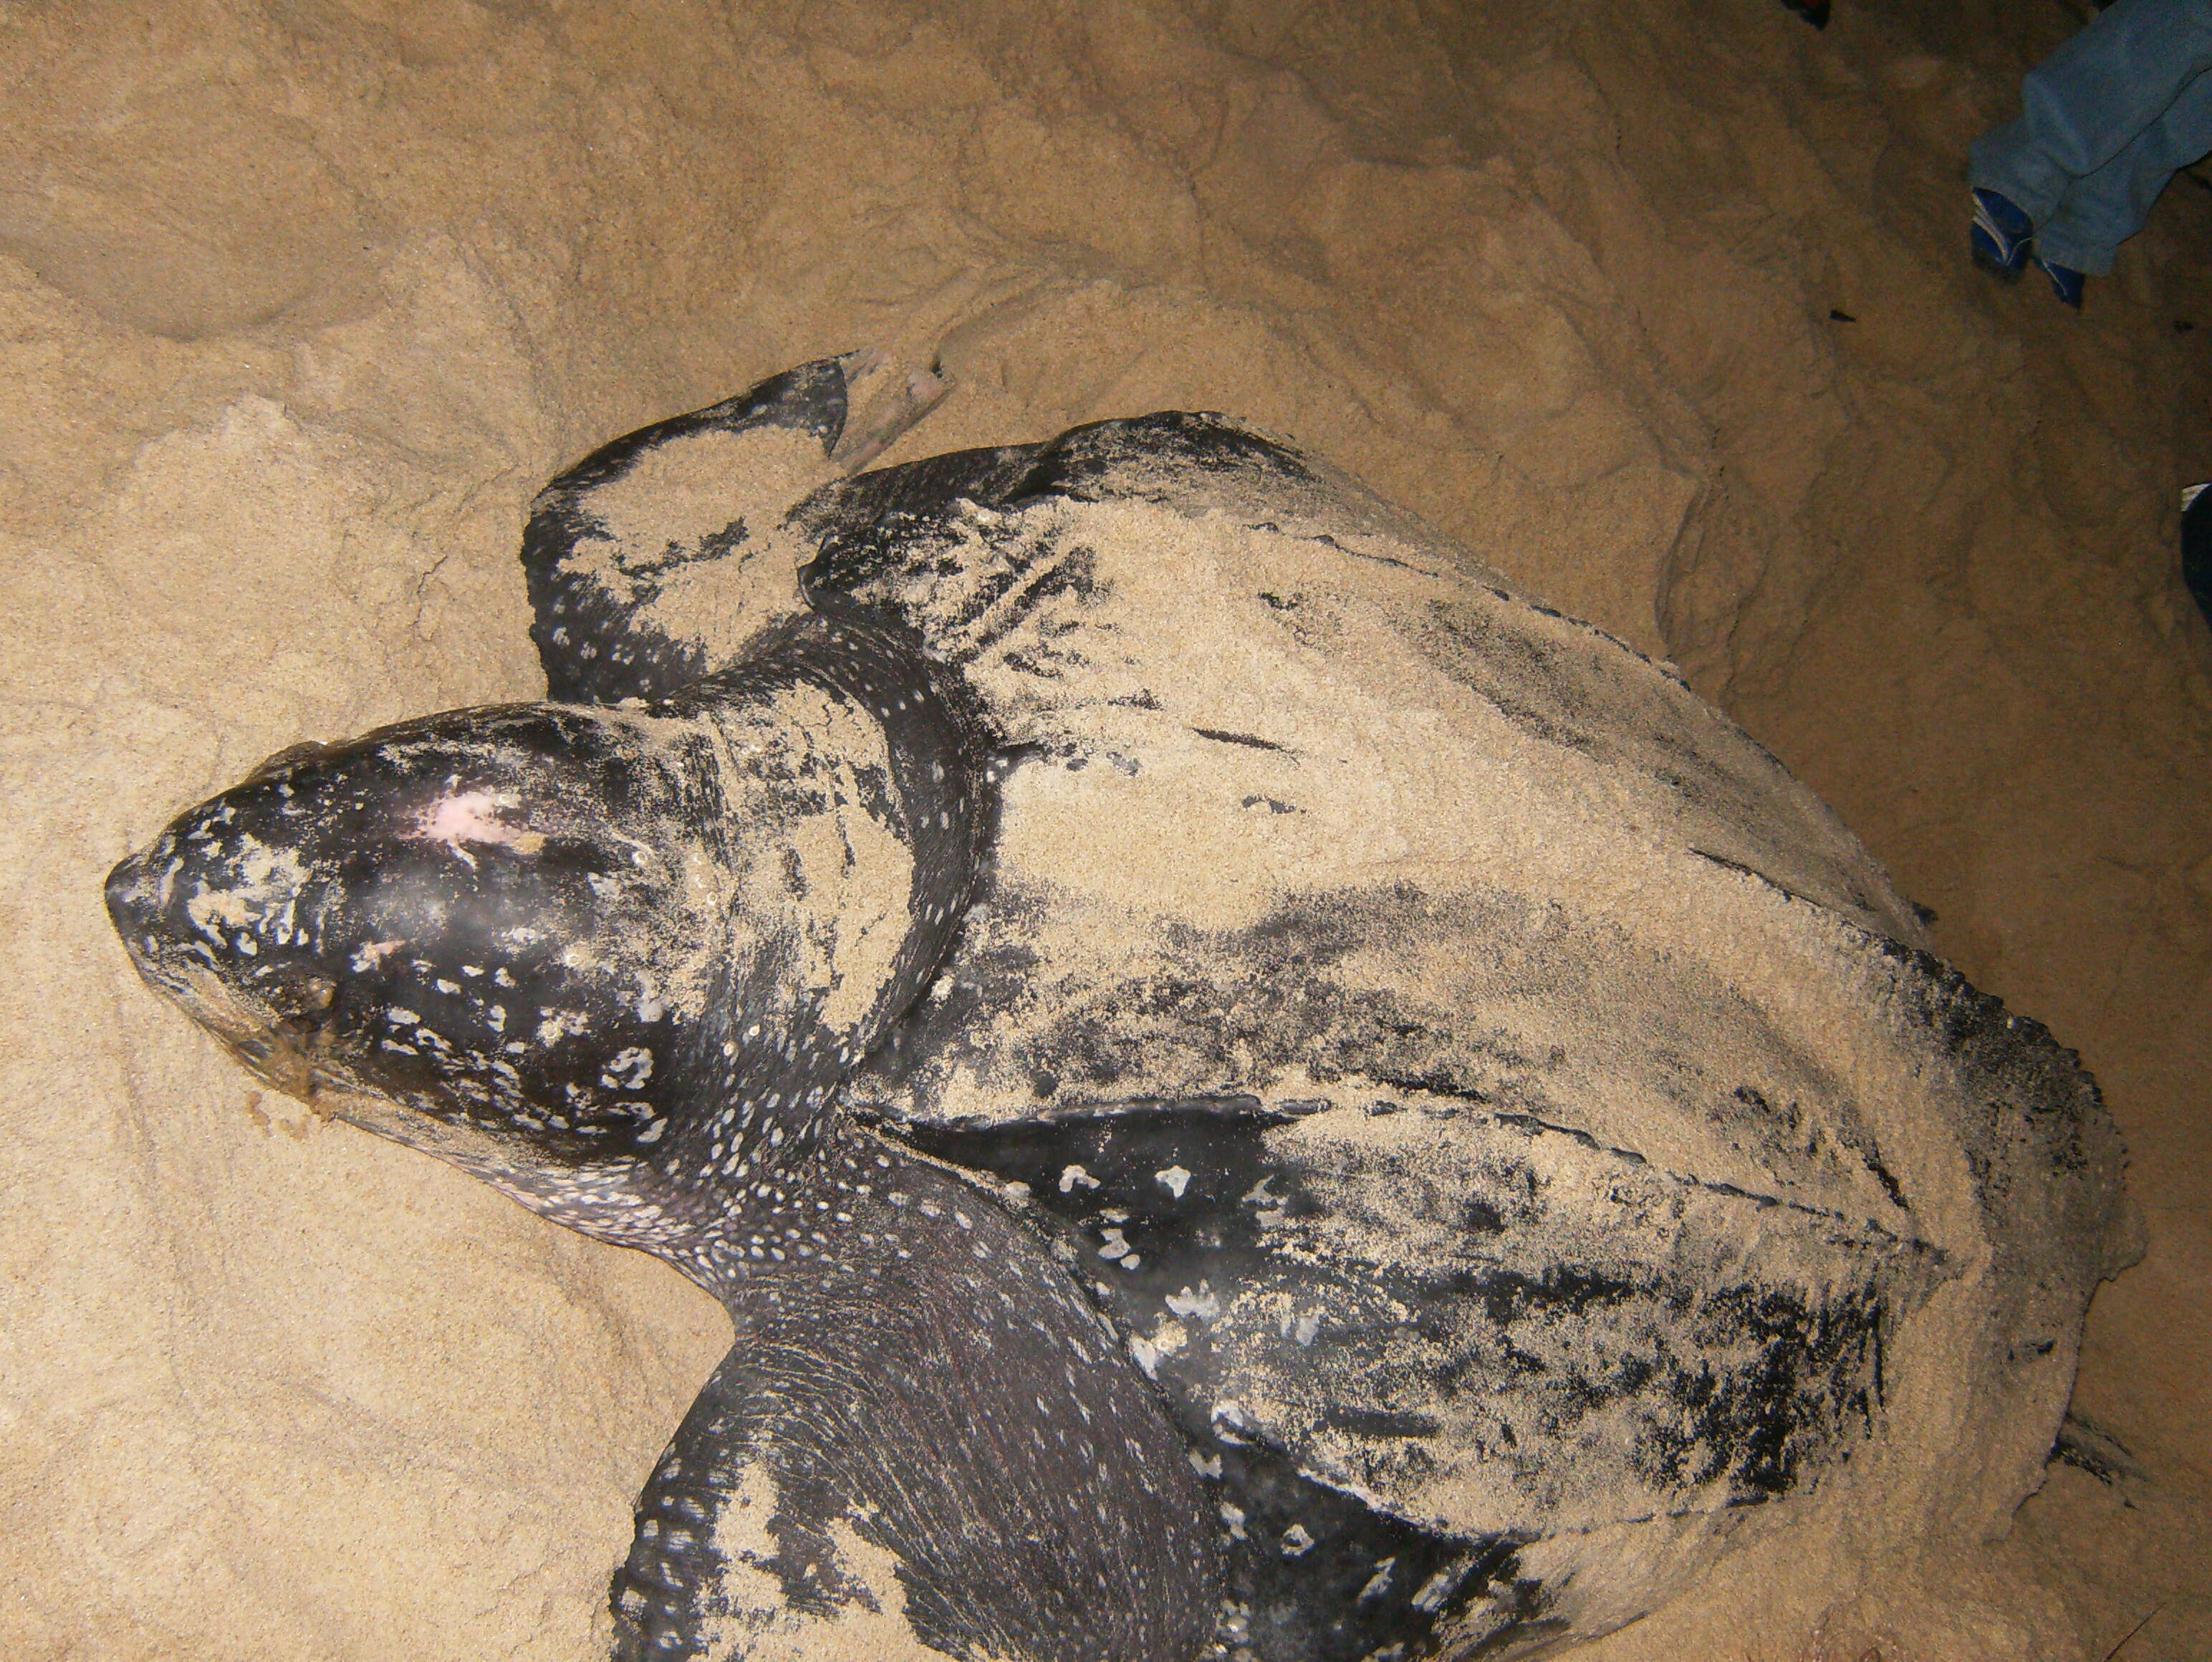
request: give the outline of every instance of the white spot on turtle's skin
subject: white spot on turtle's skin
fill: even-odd
[[[1194,1469],[1201,1477],[1218,1480],[1223,1476],[1223,1463],[1219,1455],[1205,1455],[1194,1449],[1188,1452],[1188,1459]]]
[[[387,1013],[390,1021],[395,1026],[412,1026],[418,1024],[419,1019],[417,1014],[407,1008],[395,1005],[390,1008]]]
[[[600,1082],[608,1088],[635,1092],[641,1089],[653,1070],[653,1055],[650,1050],[641,1046],[630,1046],[617,1053],[603,1069]]]
[[[1079,1164],[1072,1164],[1064,1167],[1058,1180],[1059,1193],[1068,1194],[1079,1185],[1086,1190],[1098,1188],[1099,1181],[1090,1175],[1084,1166]]]
[[[1411,1601],[1413,1607],[1425,1613],[1432,1613],[1443,1605],[1465,1577],[1471,1565],[1463,1562],[1447,1566],[1433,1574],[1415,1593]]]
[[[1187,1287],[1168,1295],[1164,1300],[1167,1308],[1177,1317],[1194,1318],[1204,1322],[1212,1322],[1219,1317],[1222,1307],[1219,1299],[1206,1280],[1201,1280],[1195,1294]]]
[[[1130,1254],[1132,1251],[1121,1227],[1112,1227],[1104,1230],[1101,1236],[1102,1245],[1097,1250],[1100,1257],[1119,1260]]]
[[[1396,1559],[1395,1555],[1380,1561],[1376,1570],[1357,1596],[1356,1603],[1367,1603],[1382,1596],[1388,1592],[1393,1578]]]
[[[1280,1553],[1285,1559],[1296,1559],[1310,1550],[1315,1543],[1313,1538],[1302,1525],[1293,1524],[1280,1537]]]
[[[1182,1198],[1193,1174],[1178,1164],[1154,1172],[1154,1178],[1177,1199]]]
[[[1247,1514],[1243,1509],[1231,1503],[1223,1502],[1218,1506],[1218,1512],[1231,1539],[1241,1542],[1249,1539],[1246,1530]]]
[[[568,1035],[580,1035],[589,1030],[589,1020],[583,1012],[575,1010],[555,1010],[548,1013],[537,1028],[536,1038],[540,1047],[550,1048]]]

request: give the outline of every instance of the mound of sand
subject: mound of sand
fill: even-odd
[[[2081,21],[2058,3],[1845,3],[1824,36],[1764,0],[1325,9],[1292,3],[780,4],[295,6],[170,3],[9,9],[0,173],[0,541],[7,563],[4,1045],[0,1044],[0,1636],[20,1658],[572,1658],[587,1654],[641,1475],[727,1341],[720,1311],[664,1269],[546,1227],[458,1173],[270,1099],[137,983],[98,904],[101,874],[169,817],[281,748],[436,708],[538,693],[514,542],[536,485],[601,438],[856,343],[942,360],[961,391],[890,460],[1163,406],[1231,410],[1335,460],[1555,601],[1676,662],[1830,799],[1937,921],[1936,944],[1973,978],[2082,1050],[2129,1139],[2150,1253],[2097,1301],[2077,1395],[2107,1476],[2060,1464],[2006,1539],[1899,1547],[1895,1520],[1738,1555],[1701,1593],[1591,1652],[1609,1658],[2106,1657],[2142,1662],[2212,1649],[2212,1453],[2200,1421],[2212,1356],[2212,1143],[2198,1112],[2212,947],[2212,645],[2173,569],[2175,488],[2211,474],[2212,200],[2185,180],[2080,317],[1966,267],[1960,204],[1966,143],[2009,112],[2019,71]]]

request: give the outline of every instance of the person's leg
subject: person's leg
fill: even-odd
[[[1971,150],[1971,182],[2007,198],[2039,225],[2057,209],[2070,184],[2105,167],[2171,107],[2186,87],[2212,65],[2212,0],[2118,0],[2024,78],[2022,88],[2023,116],[1976,140]]]
[[[2212,151],[2212,70],[2200,74],[2136,138],[2095,170],[2073,181],[2063,192],[2055,209],[2035,226],[2036,254],[2045,263],[2094,276],[2110,271],[2118,247],[2141,229],[2152,206],[2174,172]]]

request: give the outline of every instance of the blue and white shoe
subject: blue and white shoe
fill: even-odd
[[[2027,214],[2008,198],[1994,190],[1974,186],[1971,193],[1973,210],[1969,245],[1975,263],[2008,282],[2018,278],[2024,271],[2030,254],[2034,227]]]
[[[2086,276],[2081,271],[2051,262],[2039,256],[2035,261],[2047,277],[2055,294],[2061,302],[2078,311],[2082,307]]]
[[[2212,623],[2212,488],[2202,484],[2185,489],[2182,494],[2183,511],[2181,521],[2184,581],[2209,623]]]

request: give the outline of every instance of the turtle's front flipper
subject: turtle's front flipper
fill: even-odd
[[[1042,1245],[983,1192],[864,1139],[842,1140],[823,1160],[831,1210],[796,1203],[783,1215],[819,1227],[760,1227],[716,1251],[738,1339],[677,1434],[641,1499],[633,1552],[613,1581],[617,1662],[821,1653],[919,1661],[938,1653],[1017,1662],[1194,1662],[1212,1640],[1220,1612],[1219,1526],[1162,1405]]]
[[[536,641],[555,701],[599,702],[659,696],[731,661],[759,630],[803,610],[794,571],[814,551],[781,533],[787,510],[812,490],[864,464],[933,408],[949,387],[931,371],[895,380],[890,365],[872,354],[851,354],[800,365],[727,400],[650,425],[610,442],[550,482],[536,499],[522,547]]]
[[[744,1531],[756,1507],[753,1498],[736,1494],[751,1451],[744,1436],[746,1422],[743,1357],[734,1350],[710,1378],[657,1464],[635,1507],[636,1531],[628,1559],[613,1577],[610,1597],[617,1627],[613,1662],[675,1662],[707,1654],[705,1633],[729,1607],[732,1552],[722,1531]]]

